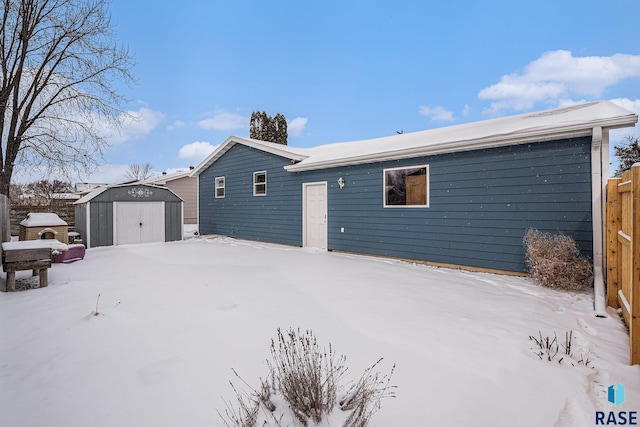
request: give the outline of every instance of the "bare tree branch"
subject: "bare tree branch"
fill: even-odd
[[[131,164],[125,174],[126,180],[137,181],[144,180],[151,177],[152,173],[153,166],[148,162],[143,164]]]
[[[0,194],[8,194],[14,167],[41,167],[58,171],[67,177],[74,172],[90,172],[100,162],[109,136],[118,129],[125,114],[118,108],[125,99],[116,91],[116,82],[131,83],[133,61],[127,49],[117,44],[107,7],[109,0],[1,0],[0,59],[1,84],[0,89]]]

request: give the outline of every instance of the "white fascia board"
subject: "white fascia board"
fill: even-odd
[[[394,160],[433,155],[498,147],[550,140],[587,136],[591,135],[591,128],[587,129],[551,134],[544,132],[537,135],[531,135],[527,137],[510,135],[485,139],[448,142],[406,149],[396,150],[338,159],[332,159],[322,162],[302,163],[286,166],[285,169],[290,172],[295,172],[342,166]]]
[[[74,204],[81,204],[86,203],[102,193],[112,187],[110,186],[106,186],[102,187],[99,187],[93,190],[84,196],[77,200]]]
[[[591,136],[594,127],[600,127],[607,130],[634,126],[638,119],[635,115],[614,119],[598,120],[556,128],[534,128],[519,132],[495,135],[483,138],[457,141],[445,141],[440,143],[396,150],[372,153],[359,156],[353,156],[335,159],[328,159],[324,161],[313,162],[313,156],[308,163],[303,162],[296,164],[285,166],[285,170],[292,172],[306,171],[327,168],[402,159],[424,156],[483,149],[537,142],[580,137]]]
[[[213,163],[234,145],[233,137],[229,137],[208,156],[197,166],[191,171],[190,177],[197,176],[205,169]]]
[[[297,161],[301,161],[309,157],[306,153],[307,149],[289,147],[286,145],[271,143],[245,138],[231,136],[226,140],[190,173],[190,177],[198,175],[216,161],[224,154],[236,144],[241,144],[252,148]]]

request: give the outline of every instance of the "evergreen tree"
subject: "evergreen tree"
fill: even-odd
[[[287,145],[287,136],[288,138],[286,118],[283,115],[279,113],[274,117],[269,116],[266,112],[253,111],[250,120],[250,138],[265,141]]]
[[[634,163],[640,162],[640,138],[628,135],[623,138],[627,141],[621,145],[614,146],[615,155],[619,160],[619,165],[615,172],[615,176],[618,176],[632,167]]]
[[[274,142],[285,145],[287,145],[287,140],[288,136],[287,129],[287,123],[286,119],[283,114],[278,113],[273,119],[273,121],[275,128],[274,138]]]

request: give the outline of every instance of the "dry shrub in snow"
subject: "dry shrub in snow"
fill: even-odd
[[[543,286],[562,290],[577,291],[584,290],[592,286],[593,274],[591,262],[580,254],[580,251],[574,239],[566,235],[545,233],[534,229],[529,229],[523,239],[526,252],[526,263],[533,278]]]
[[[383,397],[394,397],[393,386],[390,386],[390,380],[396,365],[392,367],[391,373],[383,375],[373,369],[383,360],[379,359],[374,365],[367,369],[358,382],[352,385],[346,394],[340,399],[339,406],[343,411],[348,410],[352,411],[346,421],[345,426],[366,426],[375,412],[380,408],[380,402]]]
[[[271,351],[273,363],[268,363],[271,370],[274,374],[276,388],[290,405],[294,415],[303,425],[309,419],[316,423],[320,422],[324,416],[330,414],[335,404],[338,382],[346,372],[344,355],[335,360],[335,354],[329,344],[329,352],[322,351],[318,346],[315,336],[309,331],[302,334],[289,329],[286,338],[278,328],[278,342],[272,340]]]
[[[542,360],[554,361],[562,349],[562,353],[557,361],[560,364],[565,363],[569,363],[573,366],[579,365],[588,366],[591,362],[589,349],[579,349],[580,353],[580,358],[574,357],[574,338],[573,331],[565,332],[565,338],[564,343],[559,343],[556,333],[552,340],[550,336],[543,336],[540,330],[538,337],[532,335],[528,338],[535,343],[533,349],[535,354]]]
[[[395,366],[387,376],[373,370],[378,366],[382,359],[366,370],[360,379],[338,400],[337,396],[341,389],[340,383],[347,371],[344,356],[337,357],[330,345],[328,351],[320,348],[312,331],[301,332],[291,329],[284,335],[279,328],[277,340],[272,340],[271,349],[272,361],[267,361],[270,372],[270,381],[261,380],[261,390],[254,390],[234,372],[245,385],[250,388],[251,392],[240,392],[231,384],[235,392],[239,407],[235,409],[232,404],[226,403],[225,417],[217,411],[227,426],[242,427],[291,425],[302,426],[317,425],[327,420],[344,419],[343,427],[364,427],[368,425],[372,416],[380,407],[381,398],[395,397],[395,386],[389,385]],[[337,405],[347,416],[332,418]]]

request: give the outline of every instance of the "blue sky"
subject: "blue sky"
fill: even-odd
[[[93,182],[116,182],[124,179],[124,172],[131,163],[151,163],[157,173],[198,164],[217,145],[231,135],[248,136],[249,117],[254,110],[285,114],[289,122],[289,145],[302,147],[390,135],[398,131],[411,132],[599,99],[611,99],[640,114],[640,52],[638,23],[640,0],[537,1],[533,2],[495,1],[476,2],[451,0],[447,2],[403,1],[387,2],[326,0],[315,2],[279,1],[165,1],[113,0],[110,9],[119,39],[135,57],[136,84],[120,88],[129,102],[123,107],[140,118],[126,123],[120,135],[114,135],[99,173],[78,179]],[[640,135],[637,128],[614,134],[615,140],[633,132]]]

